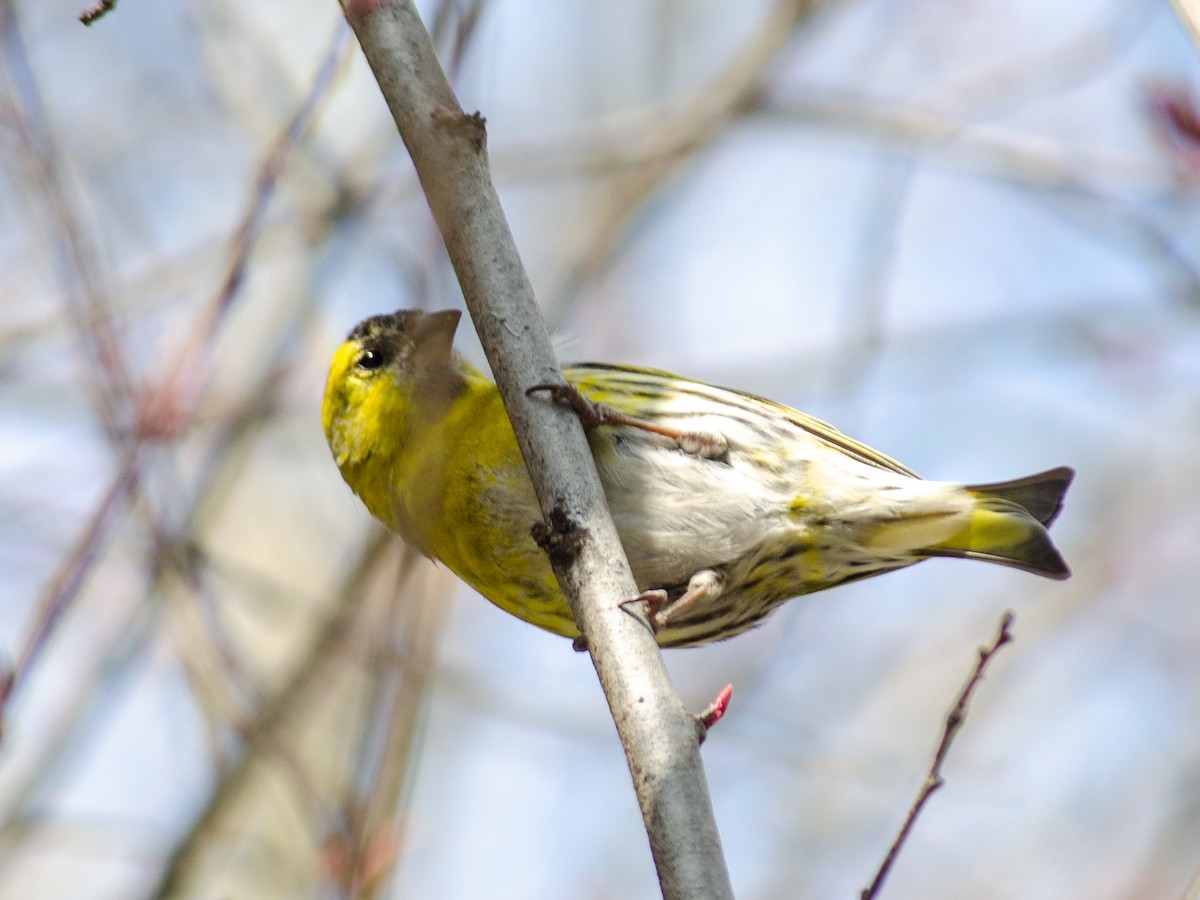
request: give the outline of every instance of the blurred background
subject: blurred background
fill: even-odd
[[[486,115],[496,180],[547,318],[562,337],[563,358],[647,364],[768,395],[822,417],[933,478],[991,482],[1070,463],[1080,473],[1054,534],[1076,573],[1065,583],[944,559],[792,602],[756,632],[718,646],[666,654],[680,693],[697,710],[732,680],[734,704],[703,750],[734,886],[740,898],[853,897],[869,882],[924,776],[950,704],[1005,609],[1015,611],[1015,642],[999,653],[884,896],[896,898],[1180,898],[1200,861],[1200,65],[1188,25],[1162,0],[717,2],[446,0],[420,4],[465,107]],[[401,307],[461,307],[461,298],[396,130],[334,2],[127,0],[88,29],[76,20],[85,0],[0,1],[0,641],[5,663],[0,756],[0,897],[654,897],[658,887],[624,759],[587,656],[497,610],[382,532],[342,482],[321,435],[319,408],[328,356],[360,317]],[[468,326],[459,343],[477,362],[483,357]]]

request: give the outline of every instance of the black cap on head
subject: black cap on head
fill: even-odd
[[[458,310],[447,310],[431,313],[420,310],[399,310],[393,313],[376,315],[363,320],[350,331],[346,340],[358,341],[365,350],[373,354],[376,369],[393,363],[405,346],[415,347],[414,355],[418,358],[439,358],[444,360],[450,356],[453,339],[461,314]]]

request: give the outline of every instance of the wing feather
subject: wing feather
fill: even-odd
[[[740,390],[710,385],[685,378],[660,370],[630,366],[594,363],[572,364],[566,371],[567,378],[595,400],[608,404],[626,415],[638,416],[648,400],[670,397],[681,392],[692,392],[709,399],[727,403],[744,413],[762,416],[766,410],[772,411],[808,433],[859,461],[893,473],[915,478],[919,476],[895,460],[844,434],[828,423],[780,403]]]

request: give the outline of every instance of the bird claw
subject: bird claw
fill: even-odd
[[[547,392],[552,401],[570,408],[580,420],[587,431],[608,424],[629,424],[624,421],[625,417],[606,405],[589,400],[575,386],[568,384],[547,383],[533,386],[526,391],[528,397],[537,392]]]
[[[638,617],[638,606],[645,616],[651,630],[652,634],[657,634],[659,630],[666,622],[660,619],[662,611],[668,607],[668,595],[666,591],[658,589],[645,591],[634,597],[619,604],[620,608],[634,617]]]

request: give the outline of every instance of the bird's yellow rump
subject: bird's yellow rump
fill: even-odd
[[[923,480],[900,464],[798,410],[752,395],[642,368],[586,364],[564,370],[576,393],[558,392],[586,412],[590,445],[622,541],[641,591],[660,591],[652,619],[662,646],[686,646],[729,637],[752,627],[786,599],[941,556],[987,560],[1060,580],[1070,573],[1047,532],[1074,473],[1065,467],[1005,483],[971,485]],[[542,517],[497,386],[452,349],[460,313],[407,310],[369,318],[354,328],[332,359],[323,406],[323,426],[337,466],[370,512],[420,551],[440,561],[492,602],[529,623],[570,638],[580,635],[546,558],[529,531]]]

